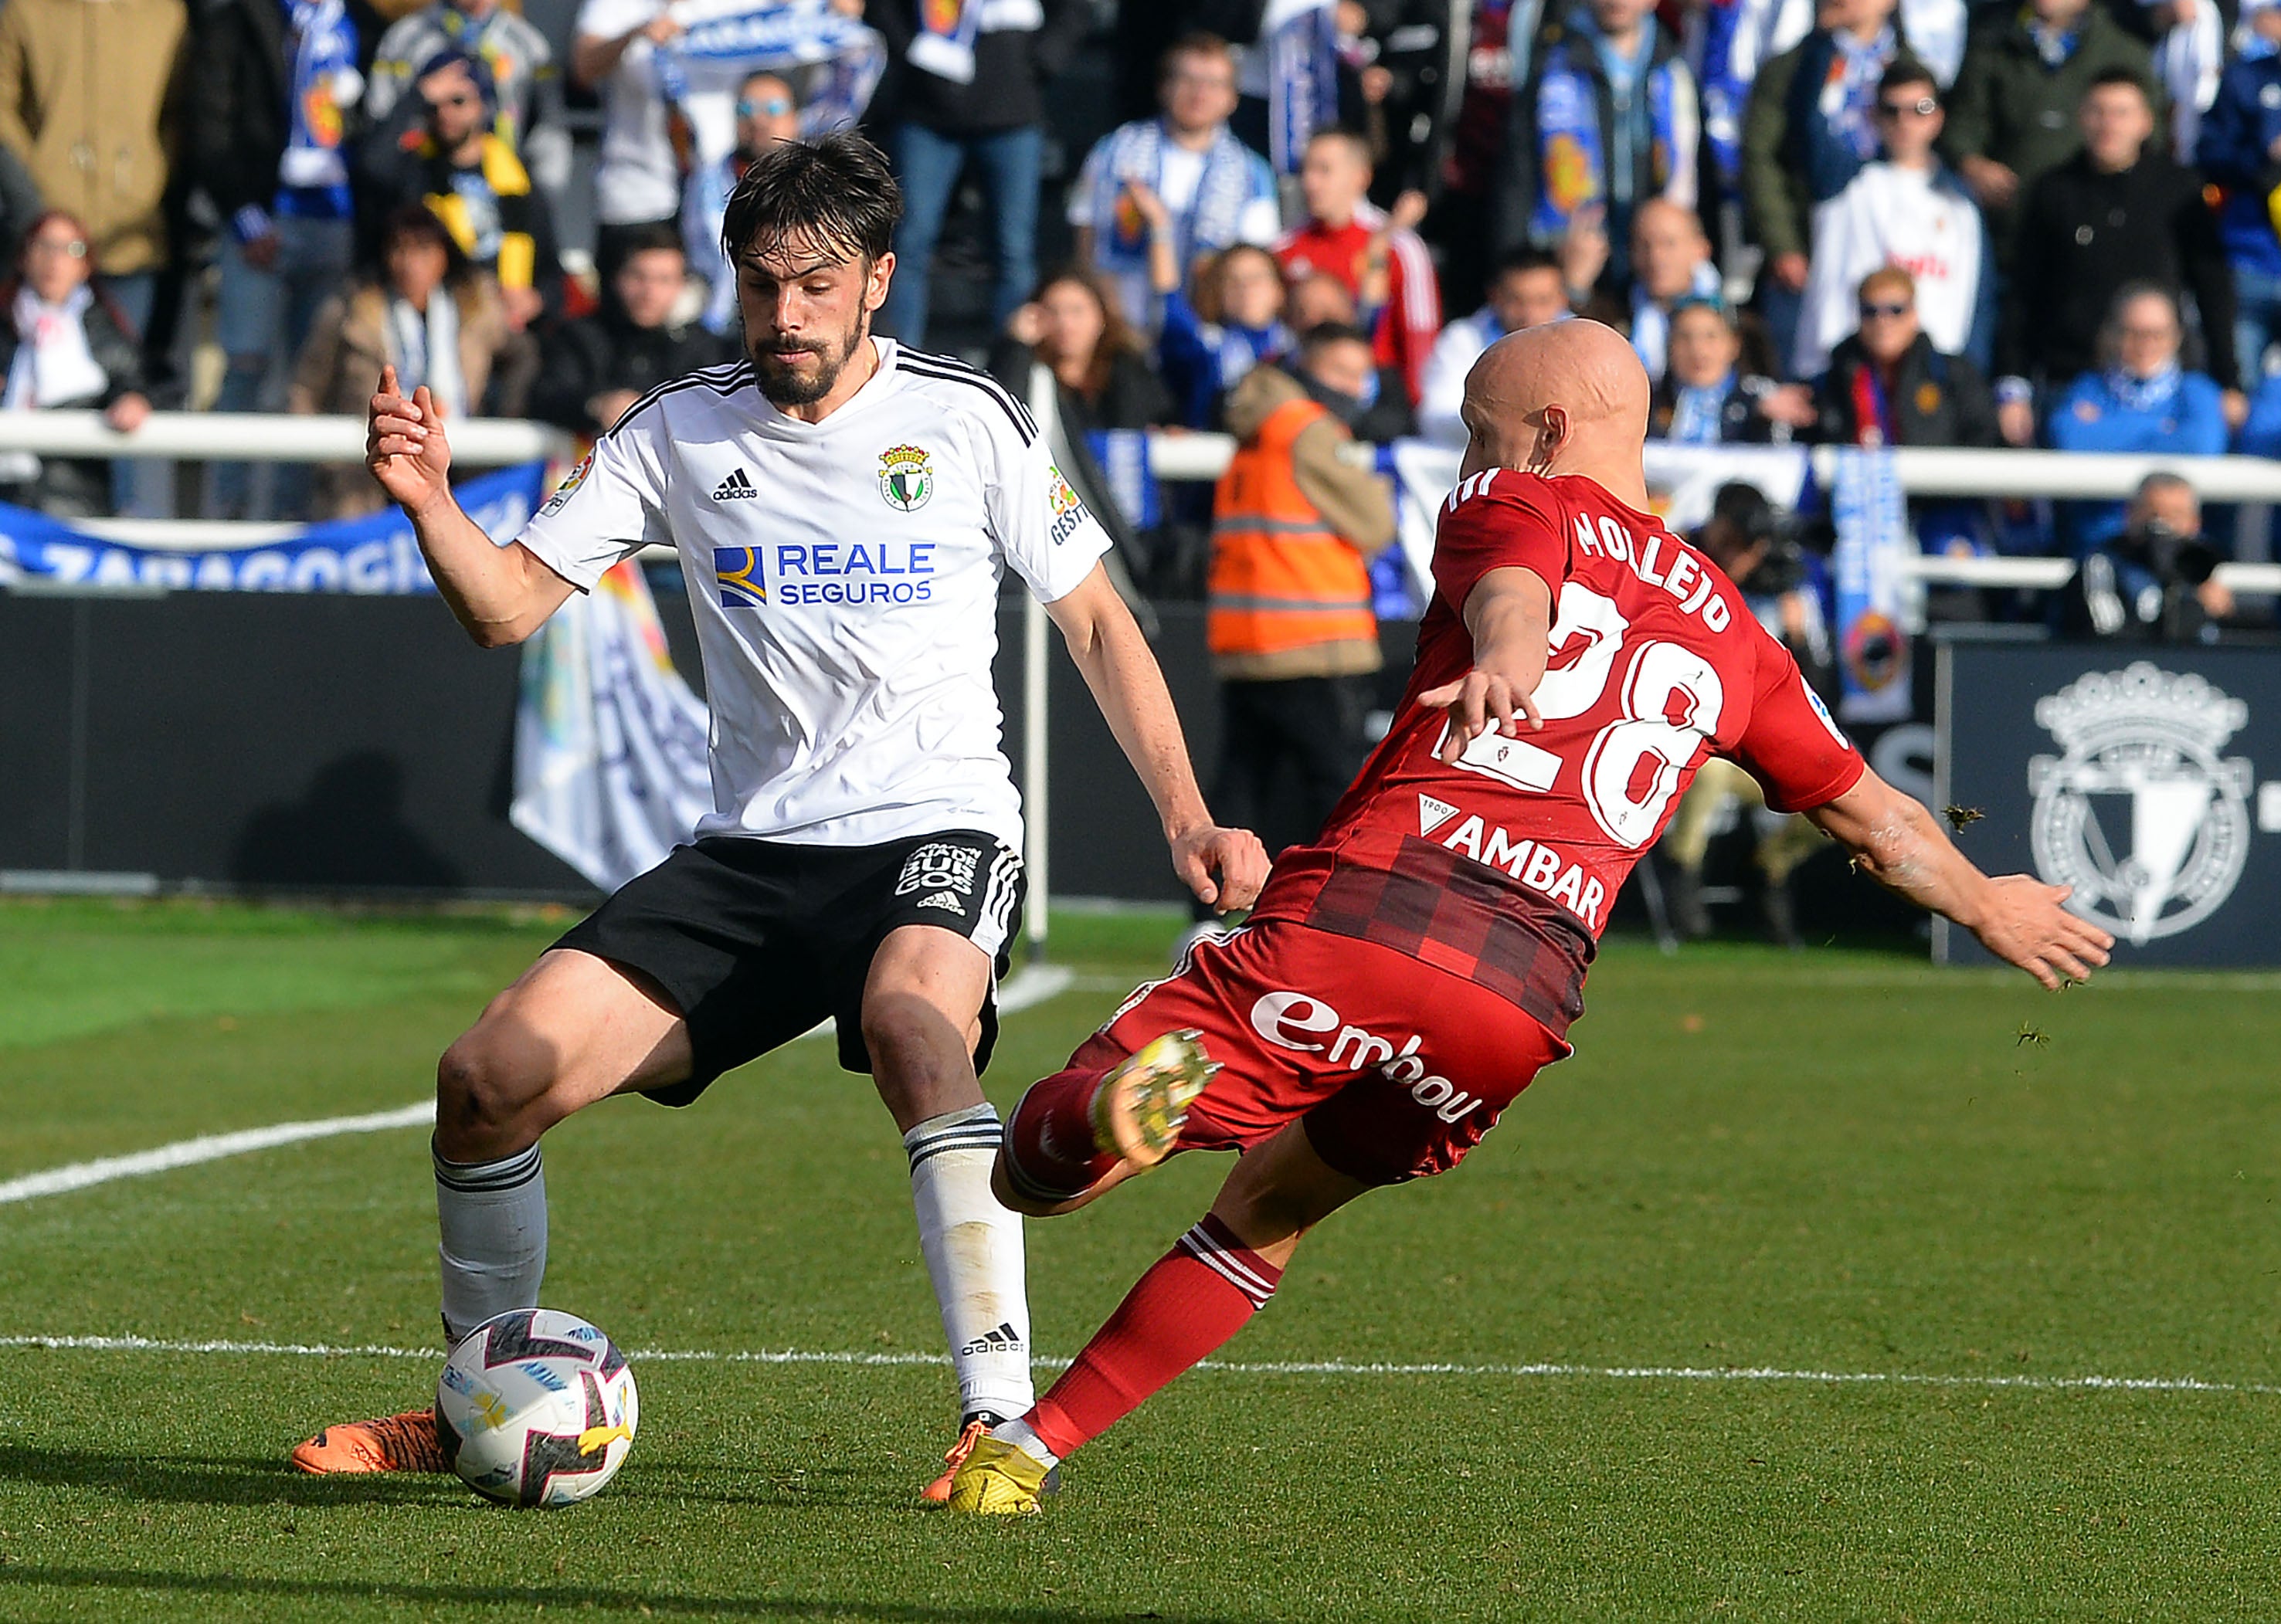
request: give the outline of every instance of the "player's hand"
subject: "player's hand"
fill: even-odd
[[[1454,765],[1475,738],[1493,729],[1509,737],[1519,737],[1524,730],[1541,730],[1544,723],[1530,693],[1517,692],[1514,685],[1504,676],[1474,668],[1459,680],[1421,693],[1419,702],[1426,708],[1445,710],[1450,720],[1447,732],[1436,755],[1445,765]]]
[[[397,373],[391,365],[384,368],[379,386],[368,406],[367,466],[387,495],[407,511],[414,511],[448,494],[451,455],[444,428],[444,411],[424,384],[408,400],[401,395]]]
[[[2066,911],[2062,904],[2071,894],[2070,887],[2046,885],[2030,875],[2016,874],[1991,878],[1983,914],[1970,927],[1990,952],[2032,975],[2047,989],[2058,989],[2063,981],[2087,981],[2093,967],[2107,965],[2115,938],[2101,928]]]
[[[1201,902],[1224,914],[1250,907],[1266,881],[1270,865],[1263,843],[1250,830],[1203,824],[1174,835],[1170,843],[1174,871]]]

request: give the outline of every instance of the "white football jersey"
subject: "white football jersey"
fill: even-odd
[[[904,350],[880,338],[878,370],[847,403],[815,425],[782,414],[761,395],[748,363],[702,370],[653,389],[603,436],[517,539],[581,590],[647,543],[676,547],[689,589],[707,676],[715,808],[695,831],[837,846],[867,845],[948,828],[977,828],[1020,849],[1020,803],[1001,745],[1002,720],[993,681],[999,583],[1007,564],[1048,604],[1080,585],[1110,542],[1062,476],[1027,410],[996,380],[960,362]]]

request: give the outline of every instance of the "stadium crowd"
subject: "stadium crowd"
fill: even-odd
[[[1359,437],[1463,440],[1455,406],[1467,365],[1504,330],[1583,312],[1622,328],[1657,383],[1655,433],[1675,442],[2021,446],[2186,452],[2281,451],[2281,389],[2265,366],[2281,328],[2281,3],[2207,0],[591,0],[531,16],[495,0],[7,0],[0,8],[0,229],[14,264],[6,407],[98,404],[128,428],[151,406],[343,411],[383,359],[460,411],[538,417],[592,435],[658,378],[735,353],[735,310],[716,239],[723,203],[745,164],[777,140],[859,123],[891,153],[908,199],[884,332],[1012,369],[1043,359],[1084,431],[1224,427],[1246,373],[1272,365]],[[311,488],[220,466],[196,499],[207,517],[353,513],[378,500],[367,481],[322,471]],[[15,456],[7,492],[71,514],[167,506],[145,478]],[[2119,530],[2120,509],[2071,515],[2053,532],[1950,505],[1928,546],[2091,551]],[[1124,469],[1096,479],[1133,532],[1197,514]],[[947,222],[971,228],[978,321],[942,317]],[[1052,93],[1081,50],[1105,54],[1115,79],[1076,112]],[[1201,576],[1193,555],[1149,573],[1173,589]]]

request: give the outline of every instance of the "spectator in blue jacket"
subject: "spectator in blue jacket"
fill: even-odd
[[[2281,373],[2265,376],[2252,397],[2246,417],[2238,433],[2235,449],[2240,454],[2281,459]]]
[[[2269,346],[2281,337],[2281,237],[2277,237],[2269,197],[2281,182],[2281,0],[2243,0],[2241,10],[2247,42],[2239,57],[2224,70],[2215,101],[2203,117],[2196,153],[2199,166],[2222,193],[2218,226],[2236,280],[2236,354],[2246,387],[2254,388]]]
[[[2082,375],[2055,404],[2046,422],[2049,442],[2060,450],[2217,456],[2226,450],[2229,435],[2222,389],[2206,374],[2184,371],[2179,359],[2184,330],[2173,295],[2153,283],[2127,284],[2117,295],[2099,347],[2107,366]],[[2125,516],[2122,503],[2071,504],[2062,518],[2062,536],[2079,557],[2120,530]]]
[[[1222,396],[1256,365],[1279,362],[1296,348],[1296,338],[1283,319],[1286,296],[1280,269],[1271,250],[1241,242],[1211,258],[1196,277],[1196,300],[1193,304],[1177,285],[1161,289],[1164,324],[1159,340],[1160,370],[1181,409],[1182,420],[1192,428],[1218,428]]]

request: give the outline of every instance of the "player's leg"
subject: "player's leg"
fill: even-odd
[[[1248,928],[1224,943],[1202,946],[1182,973],[1139,996],[1078,1055],[1079,1063],[1142,1041],[1135,1023],[1178,1012],[1204,1031],[1203,1046],[1228,1067],[1195,1102],[1181,1143],[1195,1148],[1250,1146],[1211,1211],[1146,1277],[1032,1415],[992,1431],[954,1483],[953,1508],[992,1512],[1035,1509],[1032,1485],[1066,1454],[1233,1336],[1273,1291],[1300,1235],[1365,1189],[1449,1171],[1477,1143],[1540,1068],[1569,1052],[1564,1039],[1496,992],[1375,943],[1279,923]],[[1008,1161],[1030,1151],[1026,1099],[1009,1135]]]
[[[878,1092],[904,1137],[919,1236],[960,1391],[962,1444],[973,1430],[1023,1412],[1034,1400],[1021,1218],[1001,1205],[990,1189],[991,1170],[1003,1138],[1001,1120],[982,1093],[975,1065],[986,1000],[991,997],[994,962],[980,946],[954,928],[908,924],[891,931],[872,958],[863,992],[861,1030]],[[949,1488],[946,1473],[930,1498],[946,1497]]]
[[[957,1477],[951,1504],[955,1510],[989,1514],[1036,1509],[1036,1492],[1047,1471],[1233,1337],[1271,1298],[1303,1235],[1322,1220],[1372,1186],[1325,1163],[1300,1120],[1243,1155],[1207,1214],[1145,1274],[1043,1398],[1024,1417],[992,1428]]]
[[[1171,975],[1135,990],[1104,1026],[1078,1047],[1064,1069],[1033,1084],[1015,1108],[993,1176],[993,1189],[1003,1205],[1032,1217],[1058,1216],[1076,1210],[1174,1152],[1186,1128],[1190,1110],[1226,1062],[1253,1053],[1242,1012],[1256,992],[1243,970],[1255,957],[1255,932],[1238,931],[1223,939],[1200,938],[1186,943]],[[1208,1142],[1221,1149],[1267,1135],[1268,1127],[1246,1137],[1214,1134]]]
[[[491,1002],[475,1025],[447,1049],[437,1068],[437,1123],[432,1149],[438,1220],[442,1320],[451,1343],[499,1313],[537,1305],[546,1258],[547,1211],[540,1139],[545,1129],[583,1107],[619,1091],[669,1086],[690,1075],[691,1051],[686,1026],[672,1002],[643,974],[579,950],[556,948]],[[429,1412],[419,1411],[329,1427],[293,1451],[291,1464],[303,1472],[443,1471],[446,1466]]]
[[[497,1312],[537,1305],[545,1263],[546,1210],[540,1137],[554,1123],[614,1093],[669,1086],[690,1074],[691,1051],[687,1027],[674,1002],[643,973],[578,950],[557,948],[544,954],[522,977],[492,1000],[475,1025],[448,1048],[438,1065],[435,1156],[442,1269],[442,1316],[446,1335],[453,1342]]]

